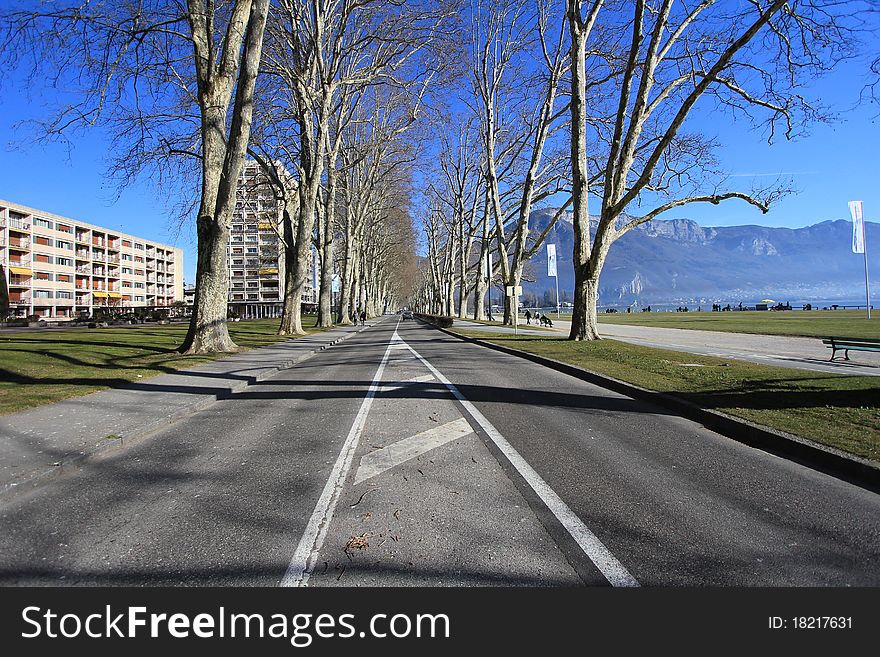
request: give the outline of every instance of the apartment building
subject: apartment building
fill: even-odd
[[[15,317],[39,316],[43,319],[67,320],[92,315],[97,308],[113,308],[164,307],[183,299],[183,253],[180,249],[117,231],[9,202],[0,199],[0,264],[6,272],[11,311]]]
[[[281,234],[281,225],[283,209],[265,175],[254,160],[246,160],[240,176],[230,238],[227,250],[227,266],[229,270],[229,311],[244,319],[280,317],[283,309],[285,256]],[[314,278],[314,258],[309,283],[302,296],[302,303],[313,304],[317,302],[317,294],[313,284]]]

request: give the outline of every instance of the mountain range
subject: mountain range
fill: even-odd
[[[765,298],[794,303],[863,299],[866,290],[863,255],[852,253],[852,223],[845,220],[826,221],[802,228],[780,228],[752,225],[717,227],[703,227],[691,219],[652,220],[628,232],[612,246],[600,278],[599,304],[609,306],[715,303],[751,305]],[[570,299],[574,284],[572,215],[566,212],[549,232],[546,243],[556,243],[560,296],[563,300]],[[538,303],[555,302],[555,282],[547,273],[547,252],[543,245],[527,266],[523,283],[524,293],[536,295]],[[556,212],[552,208],[533,212],[531,225],[533,237],[543,230]],[[870,259],[872,246],[880,254],[880,224],[866,222],[866,240]],[[871,284],[872,299],[880,297],[880,285]],[[591,217],[591,235],[595,234],[598,218]],[[876,276],[880,279],[880,267],[875,266]]]

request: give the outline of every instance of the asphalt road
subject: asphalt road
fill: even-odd
[[[734,442],[660,409],[523,361],[394,317],[133,445],[112,452],[33,491],[0,501],[0,585],[142,584],[343,586],[360,585],[636,585],[651,586],[718,585],[878,586],[880,578],[880,496]]]

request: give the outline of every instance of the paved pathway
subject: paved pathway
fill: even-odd
[[[347,326],[249,351],[173,373],[147,378],[122,388],[110,389],[0,417],[0,496],[34,484],[66,468],[75,467],[91,455],[166,426],[258,381],[307,358],[323,348],[360,331],[365,327]]]
[[[741,360],[762,364],[827,373],[873,376],[880,376],[880,353],[866,352],[850,352],[850,361],[837,360],[829,363],[830,352],[819,338],[812,338],[735,333],[608,324],[600,322],[600,332],[605,337],[641,345],[703,355]],[[527,325],[518,327],[519,333],[531,335],[567,335],[570,329],[570,321],[554,319],[554,330],[532,328]],[[484,330],[488,332],[513,332],[513,328],[504,328],[455,319],[456,326],[473,330]]]

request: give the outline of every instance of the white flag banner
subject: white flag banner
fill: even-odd
[[[862,201],[849,201],[849,207],[853,221],[853,226],[852,249],[853,253],[865,253],[865,239],[863,215]]]
[[[555,244],[547,244],[547,258],[548,276],[552,277],[556,277],[557,275],[556,248]]]

